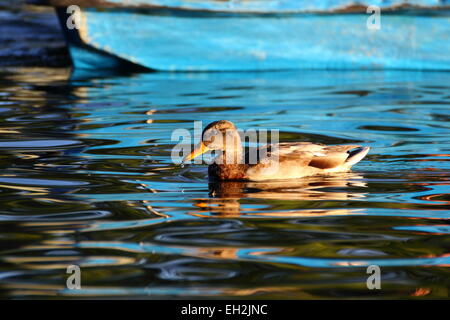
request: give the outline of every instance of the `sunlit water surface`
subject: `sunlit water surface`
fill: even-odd
[[[91,77],[55,69],[15,69],[0,73],[0,298],[99,297],[197,298],[276,298],[299,299],[344,298],[448,298],[450,289],[450,73],[372,72],[320,72],[169,74],[164,73]],[[242,129],[280,129],[280,141],[309,141],[330,144],[360,144],[372,147],[370,154],[349,173],[284,182],[208,184],[206,164],[182,166],[172,163],[171,152],[178,141],[171,139],[173,130],[183,128],[193,131],[193,121],[202,120],[204,125],[218,119],[232,120]],[[81,290],[71,290],[66,287],[68,265],[78,265],[81,269]],[[381,269],[381,290],[367,290],[368,265],[378,265]]]

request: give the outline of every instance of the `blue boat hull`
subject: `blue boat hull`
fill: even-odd
[[[65,8],[57,9],[67,39],[75,68],[116,68],[123,65],[131,64],[155,70],[174,71],[239,71],[301,69],[383,69],[450,70],[450,10],[441,10],[425,14],[419,10],[382,14],[380,30],[367,29],[367,20],[370,15],[363,13],[336,13],[332,14],[302,13],[286,13],[268,14],[192,11],[167,9],[82,8],[82,22],[79,29],[70,30],[65,27],[67,16]]]

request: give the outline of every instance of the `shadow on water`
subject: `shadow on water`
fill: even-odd
[[[268,73],[221,73],[71,74],[65,69],[18,68],[0,72],[0,297],[10,298],[89,297],[187,297],[318,298],[448,298],[450,192],[449,157],[450,76],[446,73],[394,72],[328,72],[316,71]],[[349,173],[312,177],[296,181],[208,183],[206,164],[181,167],[172,162],[172,149],[179,141],[171,137],[173,130],[183,128],[193,131],[193,121],[202,120],[204,125],[218,119],[230,119],[243,129],[255,128],[280,129],[280,141],[310,141],[329,144],[360,144],[372,147],[370,154]],[[72,264],[80,265],[82,272],[82,290],[69,290],[66,286],[66,267]],[[382,290],[368,290],[366,267],[372,264],[380,265],[382,272]]]

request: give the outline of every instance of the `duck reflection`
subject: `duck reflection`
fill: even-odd
[[[350,201],[365,198],[366,193],[360,191],[367,186],[363,176],[355,173],[337,173],[332,175],[311,177],[298,180],[292,180],[256,182],[230,181],[215,181],[209,183],[209,199],[196,199],[194,205],[200,210],[190,213],[197,216],[229,216],[253,215],[263,216],[267,215],[274,216],[301,216],[315,214],[323,215],[348,214],[361,211],[359,209],[337,208],[323,209],[323,205],[316,209],[311,209],[311,201]],[[241,203],[241,199],[258,199],[267,200],[251,205],[244,209]],[[266,207],[274,206],[263,212],[254,207],[261,207],[261,205]],[[295,201],[290,203],[281,203],[280,200]],[[276,211],[278,207],[283,207],[283,211]]]

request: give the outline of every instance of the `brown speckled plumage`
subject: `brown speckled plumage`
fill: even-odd
[[[230,164],[232,165],[224,164],[220,164],[212,163],[208,168],[208,173],[211,178],[219,180],[248,180],[248,177],[246,175],[246,170],[249,166],[245,164]]]

